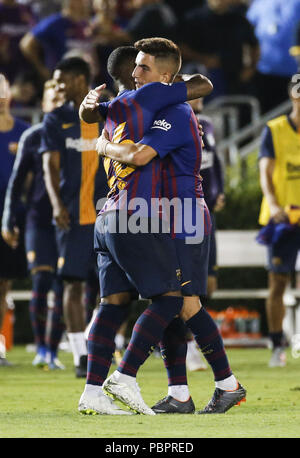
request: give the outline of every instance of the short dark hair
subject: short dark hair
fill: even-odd
[[[115,81],[119,81],[125,83],[130,78],[134,68],[135,64],[135,60],[138,52],[136,48],[132,46],[120,46],[113,51],[109,56],[107,62],[107,70],[109,74]]]
[[[165,38],[155,37],[138,40],[138,41],[134,43],[135,48],[139,51],[149,54],[162,61],[163,62],[170,61],[171,65],[170,69],[173,77],[179,72],[181,65],[181,53],[179,47],[171,40]]]
[[[71,73],[75,75],[76,76],[83,75],[85,78],[88,85],[90,82],[91,77],[91,73],[89,65],[85,60],[79,57],[72,57],[62,59],[57,65],[56,64],[55,70],[60,70],[67,73]]]

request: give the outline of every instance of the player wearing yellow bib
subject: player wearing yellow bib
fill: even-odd
[[[300,248],[300,91],[298,85],[290,83],[289,88],[289,96],[292,102],[292,110],[290,114],[281,116],[269,121],[263,132],[259,156],[260,181],[263,194],[263,198],[258,222],[272,232],[268,246],[269,293],[266,303],[266,310],[269,333],[273,346],[272,356],[269,363],[270,367],[286,365],[282,327],[285,310],[283,300],[285,289],[290,279],[290,275],[295,269],[297,252]]]

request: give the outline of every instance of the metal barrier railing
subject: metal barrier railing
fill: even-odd
[[[219,129],[216,129],[216,139],[218,147],[218,151],[221,159],[224,165],[232,165],[237,163],[239,156],[240,141],[232,142],[231,139],[234,138],[235,134],[241,130],[240,122],[241,114],[241,108],[246,107],[249,113],[251,125],[255,125],[260,118],[260,103],[254,96],[240,95],[221,96],[215,99],[206,105],[204,107],[204,113],[209,116]],[[224,141],[229,141],[229,146],[223,149],[222,145]]]
[[[219,110],[223,106],[232,106],[236,107],[239,106],[246,105],[250,107],[251,118],[251,122],[255,122],[255,120],[260,118],[261,113],[260,106],[258,99],[252,96],[242,95],[220,96],[208,103],[205,107],[205,111],[212,111]]]
[[[232,165],[236,163],[238,157],[242,158],[246,158],[248,154],[252,152],[259,144],[260,135],[263,128],[269,120],[286,113],[290,111],[291,107],[291,102],[288,100],[264,115],[258,117],[254,117],[252,122],[247,126],[239,130],[226,138],[225,138],[218,143],[217,148],[220,155],[223,156],[228,152],[229,160],[229,165]],[[252,139],[242,146],[239,145],[250,137],[252,137]]]

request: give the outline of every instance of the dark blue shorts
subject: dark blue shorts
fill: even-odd
[[[175,246],[169,234],[163,233],[140,233],[132,233],[128,231],[124,233],[116,232],[111,229],[119,224],[120,212],[110,212],[98,216],[95,225],[95,250],[98,254],[98,261],[100,290],[101,298],[113,294],[128,291],[137,291],[142,298],[150,298],[167,292],[180,290],[179,275],[179,269]]]
[[[280,241],[273,245],[269,245],[267,248],[267,252],[268,270],[272,271],[272,272],[285,274],[292,273],[295,269],[296,262],[298,251],[300,248],[300,226],[299,229],[289,233],[285,236],[280,239]]]
[[[57,271],[58,275],[65,279],[70,279],[83,281],[87,279],[89,274],[95,263],[95,255],[93,246],[94,236],[94,224],[72,226],[69,231],[62,230],[56,227],[56,238],[58,253]]]
[[[31,226],[31,227],[26,229],[25,236],[25,241],[27,261],[29,270],[42,266],[46,266],[51,267],[55,272],[57,264],[57,248],[55,236],[55,227],[51,226],[44,228]]]
[[[210,239],[210,235],[205,235],[203,241],[198,244],[186,244],[184,239],[174,239],[176,247],[177,255],[181,271],[181,291],[183,296],[199,295],[198,296],[206,294],[207,286],[208,266]]]

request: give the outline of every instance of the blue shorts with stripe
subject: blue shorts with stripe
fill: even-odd
[[[186,243],[184,239],[175,238],[174,241],[176,246],[176,250],[181,272],[181,291],[183,296],[202,295],[206,294],[207,287],[208,265],[210,245],[210,234],[204,236],[202,243],[192,244]]]
[[[43,266],[47,266],[55,271],[57,264],[57,248],[55,234],[55,227],[51,225],[49,227],[45,227],[31,226],[26,228],[25,235],[25,243],[28,268],[30,271],[38,267]]]
[[[98,257],[99,280],[101,298],[120,292],[138,292],[142,298],[151,298],[172,291],[180,291],[180,275],[175,246],[168,233],[151,233],[151,231],[134,233],[129,230],[122,232],[118,229],[122,212],[101,213],[96,219],[94,244]],[[143,227],[150,225],[150,218],[145,218],[142,224],[146,223]]]
[[[57,271],[58,275],[65,279],[73,280],[84,281],[88,278],[90,271],[94,268],[95,260],[95,256],[93,244],[94,236],[94,224],[89,224],[87,225],[74,225],[68,230],[63,230],[56,227],[56,239],[58,250],[58,254]]]

